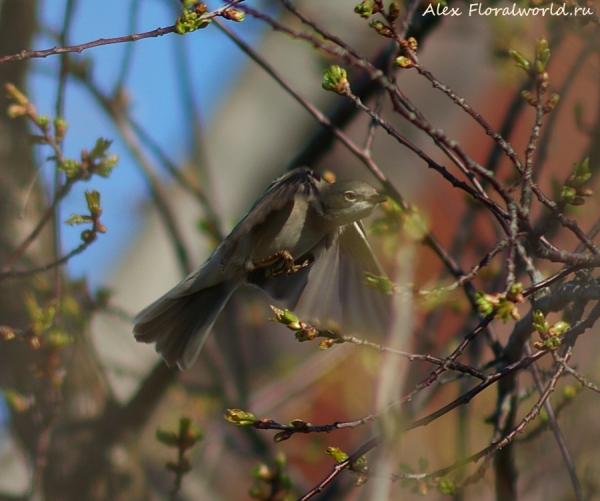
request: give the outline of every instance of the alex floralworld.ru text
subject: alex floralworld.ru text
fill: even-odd
[[[498,7],[492,7],[486,6],[480,3],[470,3],[468,6],[468,15],[473,16],[477,15],[482,16],[544,16],[548,15],[553,16],[590,16],[594,14],[594,9],[589,7],[583,7],[575,6],[568,9],[565,3],[558,5],[552,4],[542,7],[523,7],[517,6],[514,2],[512,6]],[[461,16],[463,12],[460,7],[454,7],[444,6],[438,3],[435,6],[430,3],[422,15],[430,14],[440,16]]]

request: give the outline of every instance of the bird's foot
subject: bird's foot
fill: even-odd
[[[272,278],[284,275],[291,275],[306,267],[311,263],[311,259],[306,258],[296,262],[290,252],[286,250],[282,250],[254,264],[255,268],[266,268],[265,275],[268,278]]]

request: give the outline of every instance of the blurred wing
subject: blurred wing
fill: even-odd
[[[328,246],[326,241],[314,253],[315,261],[308,269],[287,277],[289,290],[299,297],[297,305],[289,304],[300,318],[313,323],[320,328],[327,328],[331,322],[342,329],[343,334],[359,333],[366,336],[381,336],[386,335],[392,320],[391,297],[366,285],[365,271],[378,275],[385,275],[384,271],[374,255],[366,238],[363,226],[359,222],[340,228],[340,233]],[[272,284],[267,292],[284,288],[279,284]],[[292,304],[296,297],[284,296]],[[299,287],[304,288],[300,294],[296,293]],[[291,281],[297,276],[297,284]]]

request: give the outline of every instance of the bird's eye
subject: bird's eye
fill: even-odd
[[[351,191],[347,191],[344,193],[344,197],[348,202],[352,202],[356,201],[357,197],[355,192]]]

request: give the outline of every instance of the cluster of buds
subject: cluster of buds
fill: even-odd
[[[538,91],[535,94],[527,90],[522,91],[522,96],[532,107],[537,107],[542,94],[544,94],[548,88],[550,81],[548,73],[546,70],[551,54],[548,42],[546,38],[542,37],[541,39],[536,40],[535,58],[533,64],[519,52],[515,50],[509,50],[509,53],[516,63],[518,67],[522,68],[530,77],[535,78]],[[551,112],[559,102],[560,98],[559,94],[553,93],[542,106],[542,112],[545,114]]]
[[[399,16],[401,12],[401,7],[399,1],[393,1],[389,6],[387,14],[384,11],[383,3],[381,0],[377,1],[371,0],[363,0],[361,3],[355,6],[354,12],[366,19],[370,18],[371,16],[380,12],[383,14],[390,23],[395,21]]]
[[[285,473],[286,459],[285,454],[281,453],[276,456],[274,465],[270,467],[266,464],[261,464],[254,468],[251,475],[255,482],[248,492],[251,499],[255,499],[261,501],[265,501],[275,499],[287,499],[287,494],[292,486],[291,478]]]
[[[226,8],[220,12],[218,11],[206,14],[208,9],[206,4],[202,3],[198,0],[183,0],[183,9],[175,24],[175,32],[181,35],[201,29],[205,28],[212,22],[211,17],[219,15],[225,19],[237,22],[243,21],[245,16],[243,11],[233,8]]]
[[[275,443],[279,443],[288,439],[295,433],[309,433],[309,429],[312,425],[310,423],[300,419],[293,419],[289,425],[291,429],[285,430],[278,433],[274,435],[273,439]]]
[[[272,305],[270,307],[276,317],[268,319],[272,321],[283,324],[291,330],[295,332],[295,336],[298,341],[309,341],[314,339],[319,335],[319,331],[307,323],[300,320],[298,316],[293,312],[287,309],[282,310]]]
[[[551,326],[549,324],[544,315],[540,310],[533,311],[533,328],[539,333],[542,340],[540,341],[533,341],[532,346],[539,350],[549,350],[553,351],[559,348],[562,342],[561,336],[570,329],[570,325],[566,322],[561,320]]]
[[[31,350],[43,350],[46,356],[42,362],[29,364],[29,368],[36,378],[47,381],[55,387],[60,387],[66,374],[58,353],[65,347],[73,344],[73,337],[64,330],[57,321],[58,314],[64,313],[58,300],[52,300],[48,306],[40,306],[33,292],[25,297],[25,304],[30,321],[28,328],[24,330],[15,330],[7,326],[0,326],[0,338],[4,341],[11,341],[24,342]],[[6,400],[13,409],[19,412],[36,404],[33,396],[23,395],[17,392],[7,395],[5,390]],[[24,403],[28,404],[23,408]]]
[[[534,65],[534,69],[537,74],[543,74],[545,71],[551,55],[547,39],[544,37],[536,40],[536,49]]]
[[[105,178],[109,176],[113,168],[117,165],[118,159],[118,155],[110,155],[108,149],[113,142],[100,137],[90,152],[86,149],[82,149],[79,161],[67,158],[62,159],[58,169],[64,172],[68,181],[73,182],[79,180],[88,180],[94,175],[98,175]]]
[[[207,27],[212,21],[203,17],[207,10],[207,6],[197,0],[184,0],[182,13],[178,18],[175,24],[175,29],[176,33],[183,35],[183,34]]]
[[[520,303],[524,302],[524,297],[522,293],[523,287],[521,283],[517,283],[512,285],[507,293],[500,293],[490,294],[480,291],[476,293],[477,296],[476,303],[480,312],[485,315],[494,314],[494,319],[502,319],[505,323],[511,318],[516,321],[520,319],[520,314],[515,303]]]
[[[533,76],[532,72],[538,75],[543,75],[545,71],[551,55],[547,39],[543,37],[540,39],[536,40],[536,47],[534,63],[533,64],[524,56],[519,52],[513,49],[509,50],[509,54],[515,61],[518,67],[522,68],[529,76]]]
[[[186,473],[191,470],[191,464],[188,458],[184,455],[186,451],[195,446],[197,442],[202,439],[202,434],[193,424],[190,418],[182,417],[179,421],[179,428],[177,432],[174,432],[158,428],[156,432],[156,439],[161,443],[166,446],[178,449],[178,462],[170,461],[166,463],[166,468],[170,471],[174,473],[180,478]]]
[[[558,103],[560,99],[560,95],[556,93],[552,93],[546,102],[542,105],[542,111],[545,115],[550,112],[555,108]],[[532,92],[527,90],[523,90],[520,95],[526,100],[529,105],[533,107],[537,107],[538,99]],[[548,73],[545,73],[546,78],[547,77]]]
[[[10,118],[16,118],[22,116],[38,117],[35,107],[29,102],[28,98],[11,83],[5,83],[6,96],[15,103],[8,106],[7,113]]]
[[[70,226],[81,224],[92,224],[92,228],[88,230],[84,230],[81,235],[82,241],[89,244],[97,238],[97,233],[106,233],[106,228],[100,221],[100,217],[102,213],[102,209],[100,205],[100,194],[97,190],[86,191],[85,194],[89,215],[84,215],[72,214],[71,217],[64,222]]]
[[[325,71],[323,76],[324,80],[321,87],[325,90],[334,92],[340,95],[347,95],[350,91],[350,85],[347,76],[346,70],[340,66],[334,65],[330,69]]]
[[[401,68],[407,69],[414,67],[415,63],[416,53],[418,48],[418,44],[417,40],[413,37],[409,37],[400,41],[400,46],[410,57],[402,55],[395,59],[395,64]]]
[[[37,302],[34,295],[31,294],[26,297],[25,302],[31,322],[28,331],[29,335],[26,338],[27,342],[32,349],[39,349],[44,346],[54,348],[62,348],[73,343],[72,337],[65,332],[57,325],[56,320],[60,310],[60,306],[58,301],[54,300],[46,307],[41,307]]]
[[[589,188],[584,188],[583,185],[589,181],[592,175],[589,166],[589,158],[585,158],[581,163],[575,163],[574,165],[573,174],[571,174],[562,188],[561,195],[561,199],[568,204],[576,206],[583,205],[585,202],[585,197],[593,196],[593,191]]]
[[[359,4],[354,7],[354,12],[358,14],[362,17],[366,19],[370,18],[374,14],[378,13],[380,10],[380,5],[372,0],[364,0]]]
[[[33,141],[39,144],[47,144],[50,139],[49,135],[50,127],[50,118],[46,115],[38,115],[36,108],[21,91],[19,91],[12,83],[5,83],[6,96],[15,103],[8,106],[7,113],[10,118],[15,118],[23,116],[29,117],[44,135],[36,135],[32,136]],[[59,144],[64,138],[67,127],[66,121],[61,117],[57,117],[53,120],[54,132],[54,141]]]
[[[363,485],[369,479],[369,470],[366,456],[360,456],[357,460],[352,463],[349,468],[350,472],[358,476],[358,477],[355,483],[358,486]],[[347,461],[349,458],[348,454],[343,451],[340,448],[331,446],[326,449],[326,453],[334,458],[337,464]]]
[[[327,349],[338,343],[343,343],[343,340],[336,334],[335,329],[329,330],[319,330],[307,323],[300,320],[298,316],[292,311],[285,309],[283,310],[271,305],[271,308],[276,317],[268,319],[282,324],[295,332],[296,339],[301,342],[310,341],[320,336],[325,338],[319,344],[319,349]]]

